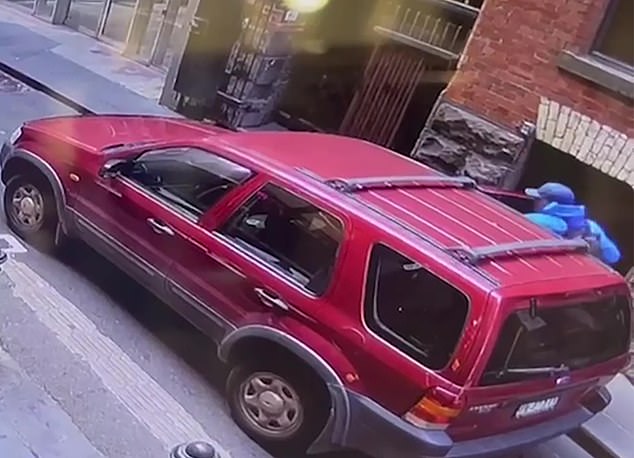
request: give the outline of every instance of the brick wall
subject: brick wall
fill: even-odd
[[[584,52],[588,51],[602,19],[608,0],[486,0],[473,34],[467,46],[457,74],[450,84],[445,95],[446,99],[507,127],[516,127],[522,120],[536,120],[541,97],[545,97],[597,121],[610,126],[628,137],[634,137],[634,126],[632,106],[613,94],[559,69],[556,63],[561,50]]]

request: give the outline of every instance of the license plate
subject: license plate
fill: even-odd
[[[530,402],[520,405],[516,411],[514,416],[519,419],[528,417],[552,411],[555,409],[559,402],[559,398],[558,396]]]

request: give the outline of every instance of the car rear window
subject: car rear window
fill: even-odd
[[[495,195],[494,193],[493,197],[504,204],[522,213],[528,213],[534,211],[534,202],[530,199],[525,198],[527,197],[509,195],[501,194]]]
[[[372,250],[367,281],[364,317],[368,327],[380,337],[400,350],[434,371],[445,367],[451,358],[462,333],[468,311],[469,302],[467,297],[453,286],[412,260],[383,245],[376,245]]]
[[[607,361],[628,351],[630,342],[631,312],[628,300],[625,296],[613,296],[603,300],[552,308],[535,308],[532,315],[528,309],[516,312],[508,317],[502,329],[492,356],[480,382],[481,385],[496,385],[543,377],[549,377],[561,372],[583,368]]]

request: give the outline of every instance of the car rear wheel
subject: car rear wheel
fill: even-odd
[[[4,208],[8,225],[13,232],[33,246],[46,250],[51,250],[55,245],[55,233],[58,222],[55,199],[49,184],[44,178],[34,173],[32,174],[17,175],[9,179],[4,194]]]
[[[231,371],[227,380],[227,396],[233,417],[237,424],[253,439],[269,450],[289,456],[299,456],[304,453],[320,432],[327,420],[330,404],[325,386],[310,372],[292,360],[288,360],[288,365],[283,365],[249,362],[236,365]]]

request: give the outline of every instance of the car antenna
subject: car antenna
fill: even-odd
[[[537,314],[537,301],[535,297],[531,297],[529,300],[529,314],[531,318],[536,318]]]

